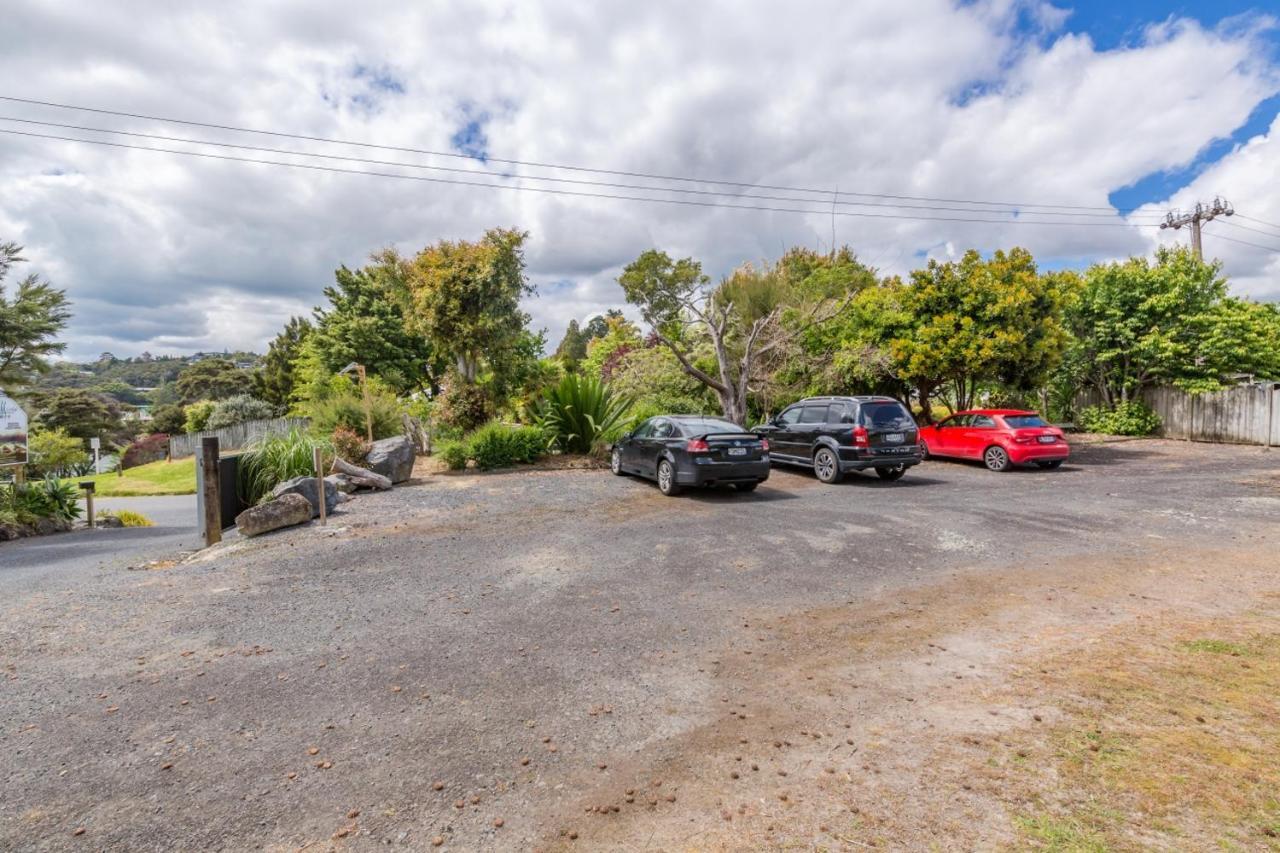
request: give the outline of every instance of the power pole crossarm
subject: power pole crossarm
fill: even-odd
[[[1234,209],[1230,203],[1216,196],[1210,205],[1197,202],[1193,211],[1186,213],[1171,210],[1167,215],[1165,221],[1160,225],[1161,229],[1169,228],[1178,229],[1187,225],[1191,226],[1193,252],[1198,260],[1203,260],[1201,226],[1219,216],[1230,216],[1234,214]]]

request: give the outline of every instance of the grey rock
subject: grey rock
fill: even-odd
[[[415,457],[414,443],[408,438],[402,435],[375,441],[365,458],[365,466],[374,472],[390,479],[393,484],[403,482],[411,478]]]
[[[297,525],[309,521],[312,517],[314,506],[305,496],[296,492],[289,492],[278,498],[250,508],[240,513],[235,520],[236,527],[242,536],[251,537],[285,527]]]
[[[358,486],[349,475],[341,473],[336,474],[331,474],[325,477],[325,481],[333,483],[337,490],[341,493],[345,494],[355,491]]]
[[[120,518],[115,516],[104,515],[95,518],[95,525],[99,528],[124,528],[124,523]]]
[[[318,516],[320,511],[317,482],[315,477],[305,476],[299,476],[278,484],[272,491],[272,498],[279,498],[288,494],[298,494],[304,497],[312,504],[312,517]],[[324,488],[326,513],[332,512],[338,503],[338,490],[335,484],[326,479]]]

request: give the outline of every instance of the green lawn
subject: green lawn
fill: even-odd
[[[173,462],[160,461],[124,470],[123,477],[113,473],[92,477],[75,478],[72,482],[94,481],[96,485],[95,496],[119,497],[131,496],[195,494],[195,458],[191,457]]]

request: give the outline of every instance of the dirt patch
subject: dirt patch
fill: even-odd
[[[1280,691],[1280,581],[1257,549],[1156,553],[1144,559],[1086,561],[1039,572],[1032,583],[1019,571],[961,574],[943,583],[775,620],[743,618],[741,638],[712,663],[723,714],[714,723],[646,749],[558,818],[559,830],[545,841],[551,849],[611,847],[646,842],[654,850],[833,849],[1131,849],[1276,848],[1280,843],[1280,712],[1272,698]]]

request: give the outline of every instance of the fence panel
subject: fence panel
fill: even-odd
[[[169,441],[170,458],[177,459],[192,456],[199,450],[201,439],[205,437],[218,437],[220,450],[231,450],[243,448],[254,439],[262,435],[286,432],[293,428],[306,429],[309,425],[309,418],[291,417],[248,421],[221,429],[172,436]]]
[[[1194,395],[1172,387],[1163,386],[1145,390],[1140,397],[1160,416],[1163,436],[1169,438],[1213,442],[1280,446],[1280,383],[1266,382],[1235,386],[1218,392]],[[1093,389],[1080,394],[1076,408],[1099,405],[1102,399]]]

